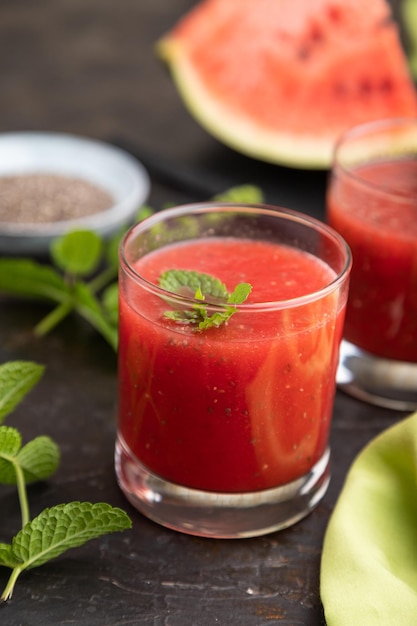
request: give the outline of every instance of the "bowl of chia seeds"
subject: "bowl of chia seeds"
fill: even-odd
[[[0,134],[0,254],[47,254],[52,240],[63,233],[77,229],[92,229],[105,238],[130,225],[134,220],[136,214],[147,198],[150,186],[149,176],[142,164],[126,152],[109,144],[95,140],[78,136],[48,132],[17,132]]]

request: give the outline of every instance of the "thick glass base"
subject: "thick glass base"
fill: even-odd
[[[119,434],[116,444],[115,455],[115,465],[118,482],[127,499],[143,514],[161,525],[185,533],[204,537],[221,538],[242,538],[262,535],[288,527],[306,516],[319,502],[326,491],[330,479],[329,449],[325,453],[308,474],[286,485],[258,492],[242,493],[213,493],[185,487],[167,481],[152,473],[137,460]]]
[[[343,340],[341,345],[339,365],[337,373],[337,384],[340,389],[357,398],[378,406],[403,411],[412,411],[417,409],[417,363],[404,362],[386,359],[372,355]]]

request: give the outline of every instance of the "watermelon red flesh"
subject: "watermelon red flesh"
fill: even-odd
[[[174,78],[185,102],[198,120],[219,139],[241,151],[267,160],[311,167],[329,166],[335,140],[345,128],[371,119],[417,115],[417,97],[400,43],[396,25],[392,21],[389,7],[384,0],[344,0],[337,2],[333,0],[204,0],[181,21],[162,41],[160,47],[162,55],[171,66]]]

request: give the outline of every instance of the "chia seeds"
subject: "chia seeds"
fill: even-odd
[[[49,223],[80,218],[89,215],[95,214],[110,208],[114,203],[114,198],[106,191],[82,179],[53,174],[24,174],[20,175],[0,176],[0,223],[33,224]]]

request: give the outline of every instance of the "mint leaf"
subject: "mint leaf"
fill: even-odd
[[[233,292],[229,294],[225,285],[218,279],[208,274],[185,270],[168,270],[161,275],[159,282],[160,286],[166,290],[182,295],[191,295],[196,301],[192,309],[184,309],[164,312],[164,316],[172,321],[183,324],[195,324],[198,330],[205,330],[212,327],[218,327],[227,322],[236,311],[236,305],[243,303],[249,295],[252,289],[251,285],[247,283],[241,283],[236,286]],[[224,310],[215,312],[209,315],[207,308],[202,302],[218,305],[224,305]]]
[[[167,271],[160,275],[159,282],[160,287],[168,291],[182,295],[191,295],[195,297],[198,290],[206,297],[209,296],[224,302],[228,295],[227,287],[218,279],[210,275],[187,270],[173,270]]]
[[[137,222],[141,221],[150,216],[154,214],[154,210],[151,206],[147,205],[142,205],[136,215],[136,220]]]
[[[88,541],[104,534],[124,530],[131,527],[131,521],[125,512],[106,503],[99,503],[79,502],[64,503],[44,510],[24,527],[12,540],[12,548],[13,556],[21,563],[21,567],[26,569],[37,567],[58,556],[70,548],[79,547]]]
[[[76,276],[85,276],[90,274],[98,267],[103,251],[103,242],[99,235],[92,231],[88,230],[78,230],[69,232],[53,240],[50,251],[53,261],[60,269],[69,274]]]
[[[252,288],[250,284],[246,283],[239,283],[235,288],[233,292],[229,296],[227,300],[228,304],[242,304],[248,297],[251,292]]]
[[[23,470],[26,483],[30,483],[45,480],[55,473],[58,467],[60,459],[60,452],[56,443],[49,436],[39,436],[32,440],[22,447],[17,456],[16,460]]]
[[[247,184],[245,185],[235,186],[215,196],[214,200],[221,202],[248,203],[260,203],[264,202],[264,196],[262,191],[258,186]]]
[[[59,273],[53,268],[39,263],[30,259],[12,259],[4,258],[0,260],[0,291],[14,295],[29,297],[44,298],[58,302],[62,302],[67,297],[68,291],[68,287]]]
[[[22,441],[20,433],[16,429],[5,426],[0,426],[0,484],[16,484],[18,480],[17,472],[20,468],[23,473],[24,479],[26,483],[31,483],[49,478],[56,470],[58,466],[60,457],[59,449],[53,440],[46,436],[37,437],[21,448]]]
[[[23,361],[14,361],[0,365],[0,424],[6,416],[14,410],[14,409],[31,389],[35,386],[42,376],[44,371],[44,367],[35,363]]]
[[[178,323],[183,324],[197,324],[202,317],[201,311],[201,307],[195,306],[194,310],[168,311],[164,311],[164,317]]]
[[[2,425],[4,426],[0,426],[0,481],[1,483],[5,472],[8,472],[9,460],[13,459],[18,453],[21,447],[22,440],[19,432],[17,429]]]
[[[131,521],[125,512],[118,508],[112,507],[105,503],[71,502],[66,504],[62,504],[46,509],[31,521],[27,523],[17,535],[13,538],[10,551],[5,544],[0,544],[4,546],[0,551],[0,560],[6,565],[14,568],[1,598],[4,602],[11,598],[17,578],[25,570],[40,566],[71,548],[79,547],[88,541],[99,537],[104,534],[125,530],[131,527]]]
[[[18,563],[13,555],[12,548],[11,544],[0,543],[0,566],[8,567],[13,569]]]
[[[252,289],[250,284],[246,283],[239,283],[228,297],[227,304],[233,306],[226,306],[225,311],[223,312],[216,312],[209,317],[205,317],[202,321],[199,322],[199,329],[204,330],[213,326],[218,327],[229,320],[232,315],[237,311],[235,305],[243,303],[249,295]]]

